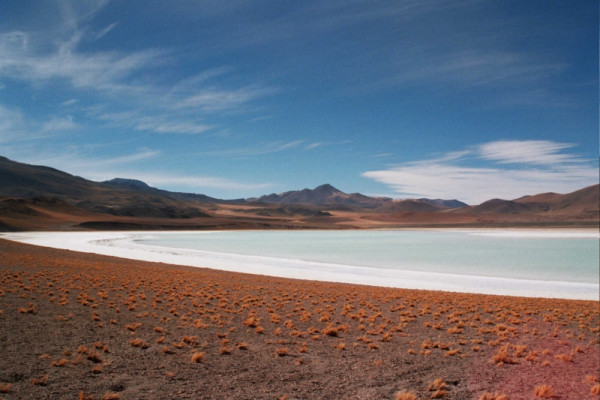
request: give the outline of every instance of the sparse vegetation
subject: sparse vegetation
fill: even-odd
[[[20,349],[32,365],[38,365],[26,383],[13,384],[11,390],[62,393],[66,375],[99,380],[114,374],[116,366],[129,363],[128,357],[160,363],[169,372],[156,375],[152,368],[147,369],[148,380],[176,382],[198,376],[212,383],[209,374],[244,374],[257,379],[257,372],[272,377],[271,371],[252,367],[252,362],[276,358],[279,370],[302,375],[316,365],[342,360],[356,366],[347,379],[355,379],[359,370],[364,379],[383,383],[382,387],[368,386],[382,398],[390,398],[399,373],[408,378],[407,382],[430,382],[436,375],[457,376],[447,383],[441,379],[395,394],[395,398],[405,400],[419,398],[477,398],[481,400],[508,400],[506,395],[495,392],[506,384],[515,368],[542,368],[547,377],[559,368],[582,382],[578,397],[598,395],[597,371],[584,370],[583,361],[594,359],[600,329],[595,332],[600,312],[591,303],[541,299],[534,302],[525,299],[422,292],[331,284],[317,284],[239,275],[234,279],[223,273],[174,267],[168,270],[154,265],[119,263],[111,259],[98,262],[80,263],[70,253],[53,262],[53,255],[34,263],[0,251],[0,258],[6,264],[29,265],[8,271],[0,269],[2,320],[11,318],[38,329],[43,317],[54,331],[83,327],[67,339],[50,335],[50,339],[62,344],[52,346],[42,342]],[[483,359],[479,372],[492,382],[485,393],[470,393],[463,375],[473,363]],[[103,395],[83,385],[61,397],[75,397],[81,388],[86,398],[117,398],[124,389],[116,385]],[[553,392],[562,393],[564,389],[558,376],[546,382]],[[532,396],[532,388],[523,377],[522,392]],[[281,394],[285,386],[276,379],[270,379]],[[539,388],[535,398],[551,398]],[[214,389],[204,386],[208,397],[215,394]],[[498,377],[498,385],[489,376]],[[51,295],[57,300],[46,302]]]
[[[412,392],[397,392],[395,396],[395,400],[418,400],[418,397]]]
[[[540,385],[535,387],[534,391],[534,395],[537,397],[545,399],[549,399],[553,397],[554,397],[554,391],[551,385]]]

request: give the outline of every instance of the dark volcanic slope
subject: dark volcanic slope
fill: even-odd
[[[102,184],[118,189],[162,196],[174,199],[195,202],[213,203],[228,202],[201,194],[177,192],[172,192],[155,188],[148,185],[144,182],[133,179],[116,178],[111,180],[102,182]],[[242,200],[232,200],[238,202]]]
[[[158,193],[146,193],[116,188],[100,183],[94,182],[48,167],[30,165],[12,161],[0,156],[0,196],[10,198],[31,199],[38,198],[58,198],[72,205],[91,211],[121,216],[187,218],[206,216],[199,208],[193,206],[186,202],[164,196]]]

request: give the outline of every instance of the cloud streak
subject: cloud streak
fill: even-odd
[[[399,197],[457,198],[471,204],[478,204],[492,198],[514,199],[529,194],[535,194],[549,191],[567,193],[598,182],[598,167],[587,160],[578,158],[576,154],[567,154],[563,151],[575,146],[571,144],[543,141],[500,141],[481,144],[460,152],[451,153],[443,157],[406,163],[385,169],[364,172],[362,176],[387,185]],[[529,164],[525,167],[505,167],[509,164]],[[464,164],[482,163],[488,162],[483,166],[473,166]]]

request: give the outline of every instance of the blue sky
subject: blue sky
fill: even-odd
[[[440,0],[386,1],[25,1],[0,2],[0,155],[22,162],[51,166],[96,181],[120,177],[140,179],[153,186],[171,190],[201,193],[221,198],[249,197],[330,183],[344,191],[401,198],[457,198],[473,205],[495,197],[508,199],[548,191],[566,193],[598,182],[598,1],[444,1]]]

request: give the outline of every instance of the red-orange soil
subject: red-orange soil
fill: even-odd
[[[398,392],[413,393],[417,399],[495,399],[536,399],[535,393],[554,393],[552,399],[597,399],[600,358],[599,302],[519,298],[394,289],[273,278],[142,262],[30,246],[0,240],[0,398],[5,399],[301,399],[395,399]]]

